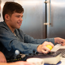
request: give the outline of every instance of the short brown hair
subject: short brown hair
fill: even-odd
[[[4,5],[2,13],[4,21],[5,19],[5,14],[7,14],[11,15],[15,12],[20,13],[24,12],[24,11],[23,7],[19,4],[15,2],[6,2]]]

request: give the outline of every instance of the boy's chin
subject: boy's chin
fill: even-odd
[[[16,28],[19,29],[20,29],[20,27]]]

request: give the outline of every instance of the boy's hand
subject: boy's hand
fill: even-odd
[[[48,47],[45,46],[50,45],[51,45],[53,49],[54,46],[53,43],[45,41],[45,42],[37,47],[37,51],[40,53],[47,53],[51,51]]]
[[[55,39],[54,37],[55,43],[58,43],[62,45],[63,47],[65,44],[65,39],[58,37],[56,37]]]

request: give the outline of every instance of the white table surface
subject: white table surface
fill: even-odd
[[[65,65],[65,58],[61,58],[61,63],[58,65]]]

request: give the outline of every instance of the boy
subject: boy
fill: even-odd
[[[48,45],[48,44],[52,46],[53,47],[55,46],[52,44],[59,43],[63,45],[65,45],[65,40],[61,38],[57,37],[55,38],[41,39],[35,39],[28,35],[24,34],[22,30],[19,29],[22,23],[23,19],[22,20],[24,10],[20,4],[13,2],[6,2],[3,8],[3,13],[2,11],[4,22],[1,22],[0,25],[0,40],[2,45],[3,43],[3,47],[2,52],[5,54],[6,58],[12,58],[14,55],[15,50],[19,50],[22,54],[26,54],[33,53],[33,50],[35,50],[35,52],[43,53],[47,53],[50,52],[50,49],[49,49],[45,46]]]

